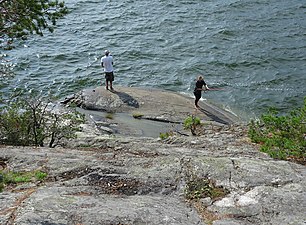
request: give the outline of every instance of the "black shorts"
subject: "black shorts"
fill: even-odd
[[[201,91],[194,91],[194,96],[195,94],[196,99],[200,99],[201,97]]]
[[[105,77],[106,81],[114,81],[114,76],[113,72],[105,72]]]

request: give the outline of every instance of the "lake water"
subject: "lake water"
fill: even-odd
[[[15,77],[1,80],[0,89],[2,96],[7,96],[19,89],[36,90],[62,98],[85,88],[102,85],[104,81],[100,61],[105,49],[109,49],[114,57],[115,75],[115,85],[155,88],[170,90],[192,96],[195,79],[198,75],[203,75],[209,87],[220,88],[224,90],[205,92],[203,98],[229,110],[244,118],[251,118],[265,112],[268,106],[278,107],[283,113],[302,105],[306,90],[306,2],[302,0],[145,0],[65,0],[66,4],[70,9],[70,13],[58,22],[56,31],[51,34],[46,32],[44,37],[34,36],[23,42],[16,42],[17,49],[5,52],[7,60],[14,64]]]

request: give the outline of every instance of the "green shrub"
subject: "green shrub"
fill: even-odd
[[[189,116],[184,120],[183,125],[184,129],[186,129],[186,130],[190,129],[192,134],[195,135],[196,135],[196,128],[201,125],[201,121],[200,118],[196,117],[192,115],[190,116]]]
[[[70,108],[70,112],[55,113],[48,103],[44,103],[42,99],[38,98],[24,99],[18,98],[16,99],[12,99],[9,104],[5,105],[0,108],[0,144],[23,146],[43,146],[47,141],[49,147],[55,147],[64,138],[69,139],[75,137],[75,132],[79,129],[79,125],[84,122],[84,116],[79,113],[74,109]]]
[[[171,136],[172,135],[168,132],[164,133],[160,133],[159,137],[163,140],[167,139],[170,135]]]
[[[306,98],[305,98],[303,107],[297,110],[293,110],[289,115],[278,115],[277,110],[271,108],[267,114],[262,115],[260,119],[257,121],[252,120],[249,125],[249,129],[248,134],[253,142],[261,144],[261,151],[268,153],[271,157],[279,159],[292,160],[299,161],[297,162],[305,163],[306,155]]]

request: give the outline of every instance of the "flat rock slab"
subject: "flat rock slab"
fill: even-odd
[[[112,134],[139,137],[158,137],[160,133],[177,132],[182,134],[186,133],[183,126],[183,122],[187,117],[192,115],[201,119],[202,123],[208,123],[220,126],[242,123],[239,118],[231,113],[205,101],[199,102],[200,108],[195,109],[194,104],[194,99],[174,92],[154,89],[150,89],[130,87],[116,87],[115,91],[106,90],[105,87],[95,87],[97,88],[85,89],[67,98],[61,103],[68,104],[75,104],[80,107],[79,111],[87,116],[88,121],[92,121],[87,130],[90,134],[95,126],[100,134]]]
[[[188,115],[195,114],[203,120],[208,121],[214,121],[223,124],[231,124],[239,121],[239,118],[232,114],[205,101],[200,102],[200,108],[196,110],[194,107],[194,99],[174,92],[154,89],[149,89],[130,87],[118,87],[113,91],[108,91],[103,87],[98,87],[91,89],[86,89],[63,101],[65,103],[73,102],[85,109],[109,112],[125,112],[134,115],[141,115],[142,118],[173,122],[174,123],[181,123]]]

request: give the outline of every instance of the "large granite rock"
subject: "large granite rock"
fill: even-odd
[[[46,148],[34,148],[0,147],[0,158],[5,164],[5,170],[22,171],[45,170],[49,175],[45,182],[32,183],[6,189],[0,196],[0,224],[101,224],[105,225],[118,224],[140,224],[155,225],[166,224],[179,225],[208,224],[258,225],[267,224],[279,225],[296,224],[305,224],[306,194],[305,166],[285,161],[274,160],[262,153],[258,152],[257,147],[249,142],[240,129],[222,129],[220,132],[208,133],[199,137],[174,136],[164,141],[150,138],[114,137],[97,138],[92,147],[67,149],[63,148],[50,149]],[[186,200],[184,193],[190,174],[213,180],[217,186],[221,186],[228,190],[228,194],[222,198],[218,199],[202,198],[195,206],[192,202]]]
[[[194,99],[174,92],[154,89],[150,89],[130,87],[116,87],[116,91],[108,91],[103,87],[96,87],[98,88],[86,89],[69,97],[62,101],[65,104],[75,104],[81,108],[80,111],[88,116],[89,119],[99,128],[100,132],[107,134],[120,134],[124,135],[157,137],[160,132],[165,132],[171,130],[176,130],[182,132],[182,123],[188,116],[193,115],[198,117],[204,122],[210,122],[218,125],[231,124],[241,122],[239,118],[231,113],[216,106],[206,101],[199,102],[201,107],[197,111],[194,107]],[[106,118],[111,112],[112,118]]]
[[[205,101],[200,102],[201,109],[197,110],[194,109],[194,99],[174,92],[155,89],[150,89],[131,87],[123,87],[119,86],[113,91],[108,91],[103,87],[98,87],[90,89],[85,89],[74,95],[66,98],[63,102],[64,104],[73,103],[85,109],[109,112],[129,112],[127,113],[142,115],[143,118],[174,122],[180,122],[189,115],[195,112],[204,119],[219,122],[225,124],[234,123],[240,120],[234,115]]]
[[[258,151],[258,147],[250,142],[246,135],[246,127],[236,124],[238,120],[234,115],[203,102],[201,103],[202,110],[193,111],[193,99],[170,92],[118,87],[115,94],[101,88],[86,90],[65,101],[66,104],[73,102],[85,108],[89,121],[78,134],[78,138],[67,143],[65,148],[0,147],[0,169],[5,171],[47,171],[48,178],[42,182],[30,182],[25,184],[7,186],[0,195],[0,224],[33,225],[33,224],[101,224],[101,225],[194,225],[194,224],[213,224],[213,225],[288,225],[288,224],[304,225],[306,220],[306,169],[305,166],[286,161],[274,160]],[[186,116],[192,114],[201,117],[203,121],[210,124],[202,127],[201,136],[192,136],[187,130],[183,135],[180,131],[164,140],[146,137],[145,133],[138,130],[147,131],[144,125],[138,125],[130,130],[136,120],[130,114],[137,113],[145,118],[155,118],[167,130],[166,124],[180,124]],[[218,187],[224,188],[226,195],[215,199],[207,196],[195,201],[186,198],[187,185],[192,177],[208,179]],[[103,121],[105,118],[99,111],[116,112],[114,115],[124,113],[124,117],[113,118],[112,121]],[[109,132],[102,132],[100,124],[111,130]],[[118,135],[114,135],[113,130],[117,127]],[[144,126],[137,130],[137,126]]]

